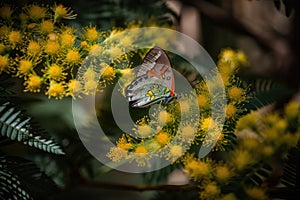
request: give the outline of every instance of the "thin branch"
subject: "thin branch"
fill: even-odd
[[[80,185],[84,186],[100,188],[105,189],[119,190],[136,191],[142,192],[145,191],[197,191],[201,190],[195,185],[188,185],[190,184],[184,185],[130,185],[111,183],[103,183],[99,182],[87,181],[88,182],[84,182]]]

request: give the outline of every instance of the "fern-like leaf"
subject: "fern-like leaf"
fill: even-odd
[[[245,105],[246,110],[247,108],[247,113],[253,110],[256,110],[263,107],[271,104],[279,100],[287,97],[293,94],[295,92],[290,88],[289,88],[284,85],[270,80],[260,79],[259,78],[252,86],[250,94],[249,93],[250,98],[246,104]]]
[[[56,192],[57,188],[53,181],[47,176],[42,172],[40,170],[35,164],[30,161],[17,157],[12,156],[8,156],[4,154],[0,154],[0,199],[33,199],[37,198],[46,197],[50,194]]]
[[[46,151],[50,153],[59,154],[64,154],[64,153],[58,144],[57,144],[51,139],[42,138],[41,136],[44,132],[37,132],[35,129],[34,131],[32,125],[30,122],[30,118],[25,118],[23,114],[8,102],[1,104],[0,107],[0,132],[1,136],[8,137],[9,139],[18,141],[30,146]]]
[[[300,141],[299,139],[297,146],[291,149],[287,155],[287,159],[285,162],[284,171],[281,180],[282,183],[288,187],[292,188],[296,188],[300,189]]]

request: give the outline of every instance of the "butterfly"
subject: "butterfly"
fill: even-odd
[[[132,107],[137,107],[141,108],[149,106],[156,103],[160,103],[164,105],[169,103],[173,100],[179,97],[175,92],[175,87],[174,76],[172,70],[170,61],[167,55],[164,50],[159,47],[154,47],[148,51],[143,60],[141,64],[139,69],[137,70],[135,79],[129,84],[125,90],[125,95]]]

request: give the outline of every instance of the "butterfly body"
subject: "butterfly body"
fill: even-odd
[[[129,84],[125,91],[126,97],[128,101],[132,104],[132,107],[146,107],[156,103],[167,104],[177,97],[174,90],[175,90],[174,77],[171,66],[170,62],[166,54],[162,49],[158,47],[154,47],[147,53],[141,65],[136,74],[136,78]]]

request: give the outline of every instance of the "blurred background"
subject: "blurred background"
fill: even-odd
[[[299,1],[287,0],[185,0],[180,1],[166,0],[93,0],[77,1],[65,0],[58,3],[72,8],[78,15],[76,20],[66,21],[70,25],[79,29],[84,26],[96,25],[98,29],[108,30],[114,27],[124,27],[126,23],[134,21],[147,21],[151,18],[157,23],[162,25],[166,24],[198,41],[212,57],[215,62],[217,62],[220,51],[225,48],[239,49],[245,52],[249,60],[250,67],[241,70],[241,75],[250,78],[267,77],[284,83],[295,89],[299,89],[300,62],[299,55],[300,50],[299,35]],[[149,175],[129,174],[109,169],[93,158],[85,148],[79,139],[74,126],[70,99],[65,98],[59,101],[48,98],[44,95],[22,93],[22,86],[20,82],[14,86],[23,100],[20,104],[24,106],[30,115],[62,145],[67,155],[62,156],[54,156],[19,144],[15,144],[5,147],[4,151],[10,152],[11,155],[21,155],[38,163],[39,167],[49,175],[60,188],[60,192],[49,195],[50,199],[118,199],[172,199],[169,194],[174,191],[159,194],[154,191],[135,191],[135,189],[127,189],[121,185],[137,185],[144,184],[147,178],[158,175],[154,173]],[[179,170],[169,171],[165,178],[160,179],[154,184],[188,184],[188,178]],[[177,199],[194,199],[199,196],[194,192],[176,192]],[[20,6],[31,1],[22,1],[14,2]],[[40,3],[48,3],[41,0]]]

